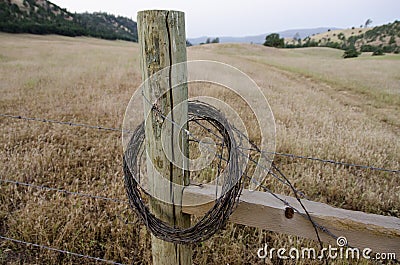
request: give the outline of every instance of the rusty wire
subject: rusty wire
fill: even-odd
[[[143,222],[152,233],[152,234],[161,239],[172,243],[187,244],[199,242],[207,240],[226,224],[239,199],[243,185],[242,174],[239,162],[239,155],[236,141],[230,124],[218,110],[211,106],[197,101],[198,102],[189,102],[188,110],[189,122],[194,119],[200,118],[209,123],[212,127],[216,129],[221,136],[225,147],[228,151],[229,156],[227,165],[224,170],[227,176],[222,183],[222,195],[215,199],[214,206],[194,225],[188,228],[183,228],[170,225],[155,216],[150,210],[142,198],[141,191],[148,196],[151,194],[139,187],[137,179],[139,174],[140,155],[140,151],[145,139],[144,124],[143,122],[134,132],[126,149],[124,156],[124,166],[125,184],[131,208],[135,211]]]

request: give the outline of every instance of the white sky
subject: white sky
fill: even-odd
[[[136,21],[137,11],[148,9],[160,9],[179,10],[185,12],[187,37],[191,38],[203,36],[244,36],[255,35],[292,29],[323,27],[332,27],[347,28],[361,25],[369,18],[373,20],[372,25],[379,25],[400,19],[400,0],[284,0],[173,0],[143,0],[139,1],[131,0],[49,0],[71,12],[91,12],[100,11],[128,17]]]

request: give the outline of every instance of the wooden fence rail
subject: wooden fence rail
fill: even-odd
[[[302,200],[303,204],[309,212],[312,218],[319,224],[329,229],[334,235],[346,237],[350,246],[359,248],[360,250],[364,248],[371,248],[374,252],[385,253],[396,253],[396,257],[400,257],[400,219],[398,218],[336,208],[323,203],[315,202],[306,200]],[[231,216],[229,220],[235,223],[265,229],[271,231],[299,236],[316,240],[315,230],[309,220],[297,213],[292,216],[287,217],[285,214],[286,208],[284,204],[269,193],[256,191],[251,192],[244,190],[240,198],[240,202],[237,208]],[[184,205],[196,204],[199,201],[212,201],[215,196],[215,186],[207,185],[201,186],[191,186],[185,189],[183,197]],[[199,215],[205,214],[214,204],[211,202],[207,204],[199,206],[184,207],[183,211],[188,214]],[[277,195],[301,212],[302,209],[296,198],[282,195]],[[321,240],[336,246],[336,240],[324,233],[320,232]]]

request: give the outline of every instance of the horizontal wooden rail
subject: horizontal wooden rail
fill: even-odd
[[[346,237],[350,246],[360,248],[358,249],[368,248],[377,253],[396,253],[396,257],[400,258],[400,219],[398,218],[341,209],[330,206],[326,204],[305,200],[301,200],[314,220],[319,224],[329,229],[334,235]],[[244,190],[240,198],[240,202],[237,208],[230,218],[231,222],[264,229],[271,231],[293,235],[316,240],[316,235],[312,224],[298,213],[291,214],[283,203],[268,193],[256,191],[252,192]],[[204,186],[191,186],[185,189],[183,200],[185,205],[195,205],[202,201],[212,201],[215,197],[215,186],[202,185]],[[194,206],[187,206],[182,209],[186,213],[196,215],[200,215],[204,214],[213,206],[212,202],[206,204]],[[281,198],[300,211],[302,211],[301,206],[295,198],[282,195],[277,195]],[[321,231],[321,240],[336,246],[336,240]]]

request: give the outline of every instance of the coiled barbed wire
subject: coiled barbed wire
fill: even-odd
[[[231,126],[222,113],[215,108],[205,103],[196,101],[188,103],[188,110],[189,122],[194,119],[199,118],[207,122],[218,131],[222,138],[228,153],[228,162],[225,171],[227,177],[223,178],[222,187],[222,195],[215,199],[214,206],[194,225],[188,228],[181,228],[172,226],[163,221],[152,214],[149,208],[144,202],[141,196],[141,191],[148,196],[152,196],[146,191],[139,188],[136,178],[140,174],[138,165],[140,157],[140,150],[145,140],[144,122],[138,126],[132,135],[125,152],[123,162],[125,185],[131,207],[138,215],[142,221],[154,236],[168,242],[180,244],[187,244],[199,242],[207,240],[225,225],[238,202],[243,185],[242,172],[239,162],[239,155],[235,138]]]

